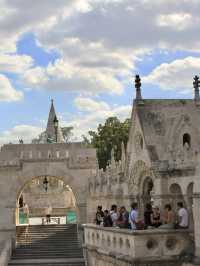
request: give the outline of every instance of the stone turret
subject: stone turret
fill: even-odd
[[[136,75],[135,77],[135,81],[136,95],[136,100],[142,100],[141,89],[141,80],[139,75]]]
[[[116,163],[114,153],[114,148],[112,148],[111,153],[111,164],[110,165],[112,169],[115,169],[116,167]]]
[[[59,123],[56,131],[55,124],[55,118],[57,118],[54,106],[54,104],[53,100],[51,100],[51,104],[48,120],[46,131],[47,132],[45,132],[48,138],[53,140],[57,139],[57,142],[60,143],[64,142],[64,139],[62,131],[59,125]],[[56,139],[56,135],[57,133],[57,137]]]
[[[124,142],[122,142],[121,145],[121,162],[122,172],[124,172],[125,171],[126,157],[125,149]]]
[[[193,85],[194,89],[194,99],[195,101],[199,101],[200,100],[199,93],[199,87],[200,83],[199,76],[196,75],[193,79],[194,79]]]
[[[48,120],[47,125],[46,132],[48,136],[53,136],[55,135],[55,131],[54,122],[56,115],[54,105],[53,99],[51,100],[51,104]]]

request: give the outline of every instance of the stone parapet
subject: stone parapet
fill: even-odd
[[[74,143],[70,144],[66,143],[57,143],[53,144],[11,144],[2,146],[0,152],[0,167],[23,167],[23,163],[36,162],[62,162],[68,166],[68,168],[77,169],[87,169],[89,168],[96,169],[96,150],[92,148],[87,148],[79,143]]]
[[[94,250],[99,254],[103,254],[109,256],[127,260],[131,261],[140,260],[140,261],[147,260],[153,260],[151,259],[161,260],[164,258],[169,260],[178,258],[191,244],[191,232],[187,230],[175,230],[157,229],[136,231],[130,230],[121,229],[113,228],[106,228],[94,225],[89,224],[84,226],[85,250]]]

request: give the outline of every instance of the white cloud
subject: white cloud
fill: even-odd
[[[89,130],[96,130],[99,124],[100,123],[104,123],[105,121],[108,117],[116,116],[122,121],[126,119],[126,118],[130,118],[132,106],[128,105],[116,106],[111,106],[104,102],[95,101],[94,99],[88,98],[84,98],[78,97],[80,98],[75,99],[75,105],[80,107],[81,106],[82,113],[74,115],[69,121],[62,121],[62,124],[65,125],[69,126],[73,126],[74,128],[73,132],[75,137],[75,140],[80,140],[82,139],[82,135],[87,135]],[[88,109],[86,105],[84,104],[88,103]]]
[[[184,30],[192,26],[193,22],[194,22],[193,19],[192,15],[188,13],[170,13],[172,14],[162,15],[158,16],[157,21],[158,25],[162,27],[169,27],[173,29],[174,29],[175,26],[177,30]]]
[[[32,139],[33,139],[36,137],[43,131],[42,128],[30,125],[16,125],[16,126],[8,130],[4,131],[0,134],[0,144],[4,144],[12,142],[13,143],[18,143],[19,141],[19,139],[24,139],[22,140],[26,143],[30,143]]]
[[[0,38],[6,43],[0,48],[6,52],[16,50],[16,43],[25,32],[33,32],[37,38],[37,42],[46,50],[53,49],[57,50],[61,57],[55,64],[51,64],[46,68],[32,68],[26,73],[24,78],[28,87],[39,88],[46,88],[52,90],[63,89],[73,91],[87,91],[94,94],[104,92],[121,94],[123,92],[124,82],[129,81],[130,76],[135,69],[135,63],[139,56],[158,48],[170,49],[174,50],[179,49],[199,51],[200,43],[198,35],[199,23],[199,0],[183,1],[179,2],[160,0],[151,1],[149,0],[100,0],[69,0],[51,1],[47,0],[39,1],[33,1],[27,4],[26,0],[19,1],[1,1],[0,12],[1,17]],[[23,70],[27,66],[21,66]]]
[[[192,88],[193,77],[194,75],[199,74],[200,64],[200,58],[192,57],[185,57],[187,58],[175,60],[170,63],[164,63],[155,68],[150,74],[142,79],[143,81],[144,82],[157,85],[164,90],[176,90],[182,93],[187,93],[191,92]]]
[[[28,69],[33,65],[33,59],[29,56],[25,55],[9,54],[0,54],[0,72],[7,72],[22,73]]]
[[[24,72],[23,79],[28,88],[75,91],[88,94],[111,93],[121,94],[126,83],[135,70],[135,64],[140,56],[157,49],[199,51],[200,43],[198,34],[199,26],[199,0],[184,1],[164,0],[93,0],[69,0],[51,1],[47,0],[26,2],[26,0],[16,1],[6,1],[0,0],[0,37],[2,41],[0,50],[3,54],[0,60],[0,68],[12,71]],[[38,43],[46,50],[55,49],[60,55],[60,59],[44,68],[37,66],[34,69],[30,58],[20,57],[13,55],[8,58],[8,52],[16,52],[16,42],[27,32],[32,32],[36,37]]]
[[[102,101],[100,101],[98,102],[90,98],[77,97],[75,100],[75,104],[78,109],[82,111],[90,112],[94,112],[104,110],[110,110],[110,106],[106,103]]]
[[[10,102],[13,101],[18,101],[22,99],[23,97],[23,93],[20,91],[15,90],[10,82],[7,77],[1,74],[0,75],[0,101]]]
[[[83,92],[86,94],[95,94],[100,92],[104,92],[120,94],[123,90],[122,85],[114,75],[108,71],[100,71],[95,68],[84,68],[78,65],[74,64],[69,64],[68,62],[58,58],[54,64],[48,64],[47,68],[43,68],[39,67],[31,69],[24,73],[24,77],[23,78],[26,85],[31,88],[36,88],[38,89],[43,88],[53,90],[59,90],[74,91]]]

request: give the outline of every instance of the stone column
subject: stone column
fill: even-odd
[[[4,240],[9,240],[10,238],[12,242],[12,246],[14,249],[15,245],[16,229],[15,222],[15,206],[6,206],[3,201],[0,206],[0,242]]]
[[[194,193],[193,202],[193,207],[194,225],[194,229],[195,245],[195,256],[198,257],[199,263],[200,261],[200,193]]]
[[[197,161],[196,174],[194,178],[194,182],[193,201],[193,211],[194,223],[194,227],[195,253],[196,258],[200,263],[200,157],[198,154]]]
[[[83,224],[87,223],[87,215],[86,217],[87,211],[87,207],[86,203],[77,203],[77,207],[79,211],[79,221],[77,221],[81,224]]]
[[[168,184],[167,179],[163,179],[163,178],[159,176],[154,179],[154,185],[152,198],[155,206],[159,206],[161,208],[163,207],[166,201],[166,195],[168,195],[168,191],[166,190],[168,186]]]

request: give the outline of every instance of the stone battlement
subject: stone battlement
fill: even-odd
[[[41,160],[50,161],[57,161],[64,160],[68,161],[71,167],[76,167],[77,164],[81,167],[87,167],[88,165],[92,166],[96,169],[96,150],[91,148],[87,148],[81,143],[56,143],[52,144],[8,144],[1,147],[0,156],[0,166],[20,166],[21,162],[26,161],[43,161]]]

